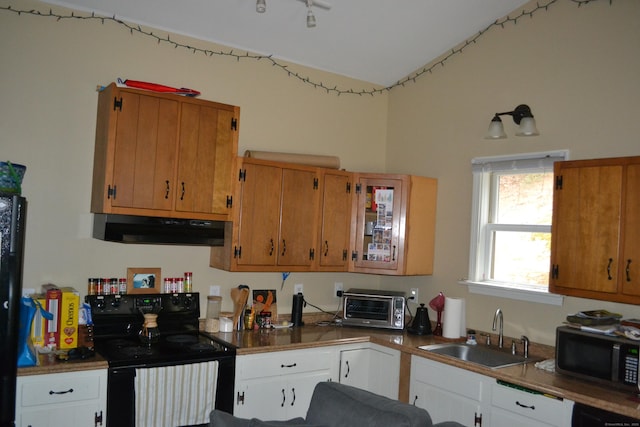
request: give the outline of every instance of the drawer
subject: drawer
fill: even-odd
[[[260,378],[318,371],[330,370],[336,358],[336,354],[334,350],[327,348],[321,348],[310,350],[297,350],[273,352],[254,355],[238,356],[236,362],[236,375],[242,379]]]
[[[102,390],[105,386],[106,374],[104,373],[89,371],[71,373],[53,374],[19,377],[17,383],[20,396],[19,401],[21,406],[25,407],[73,402],[92,400],[98,399]]]
[[[558,425],[564,419],[563,414],[568,410],[563,399],[548,396],[536,391],[516,386],[504,385],[500,383],[495,383],[492,389],[492,406],[501,408],[513,413],[540,421],[552,425]]]

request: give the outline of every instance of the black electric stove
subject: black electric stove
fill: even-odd
[[[233,388],[235,373],[235,348],[229,344],[201,333],[198,328],[200,314],[198,293],[181,293],[177,294],[87,295],[84,300],[91,306],[94,336],[94,346],[97,352],[108,361],[109,367],[107,401],[107,426],[134,426],[135,414],[135,405],[134,382],[136,369],[167,366],[212,361],[218,361],[218,381],[216,395],[216,408],[233,413]],[[143,325],[143,316],[146,312],[158,314],[157,320],[159,335],[157,341],[149,345],[140,339],[139,333]]]

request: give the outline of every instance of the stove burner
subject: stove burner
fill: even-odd
[[[139,346],[137,347],[124,347],[119,349],[120,354],[126,357],[131,357],[135,359],[144,358],[153,355],[155,352],[153,347]]]
[[[215,346],[211,343],[200,342],[189,346],[189,349],[193,351],[207,351],[215,349]]]
[[[167,336],[166,340],[168,343],[185,345],[186,344],[193,344],[198,342],[198,337],[194,335],[188,335],[181,334],[177,335]]]

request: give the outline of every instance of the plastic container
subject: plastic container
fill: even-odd
[[[206,317],[209,319],[215,319],[219,318],[220,314],[222,297],[218,296],[207,296],[207,304]]]

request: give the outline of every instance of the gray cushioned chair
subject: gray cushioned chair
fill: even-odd
[[[256,419],[240,419],[222,411],[214,410],[210,417],[210,427],[317,427],[464,427],[460,424],[455,422],[438,423],[434,425],[427,411],[418,407],[381,396],[353,387],[333,382],[322,382],[317,384],[314,390],[310,404],[305,418],[299,418],[283,421],[264,421]]]

